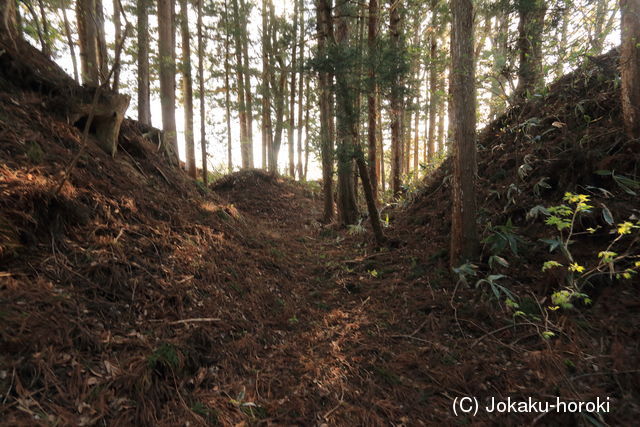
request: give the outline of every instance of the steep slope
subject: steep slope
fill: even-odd
[[[146,139],[135,121],[124,122],[115,159],[105,153],[93,137],[59,194],[55,192],[65,169],[81,146],[81,131],[68,122],[65,108],[83,88],[78,87],[53,64],[25,43],[20,54],[7,45],[0,53],[0,349],[0,417],[5,424],[48,424],[85,425],[105,422],[117,425],[171,424],[181,419],[203,424],[209,409],[194,397],[198,389],[214,382],[226,393],[224,385],[243,374],[242,355],[275,339],[266,330],[287,327],[294,293],[291,288],[299,277],[288,262],[268,250],[271,239],[261,226],[207,189],[201,188],[168,162],[154,141]],[[218,410],[220,419],[241,420],[245,414],[226,399]]]

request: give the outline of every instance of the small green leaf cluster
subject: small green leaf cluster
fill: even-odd
[[[593,234],[597,230],[589,227],[584,233],[575,233],[576,220],[581,213],[589,213],[593,209],[589,195],[566,192],[563,198],[564,204],[547,208],[537,207],[531,210],[528,216],[535,217],[540,213],[547,216],[545,223],[558,231],[558,237],[551,239],[541,239],[548,244],[551,252],[559,248],[567,260],[566,265],[554,260],[547,260],[542,267],[542,271],[547,271],[554,268],[566,268],[568,284],[566,288],[553,293],[551,297],[551,310],[575,308],[573,302],[578,300],[587,306],[592,302],[588,295],[581,290],[593,275],[606,274],[617,279],[629,279],[640,271],[640,256],[631,254],[628,250],[621,253],[615,252],[611,249],[626,236],[640,229],[640,222],[624,221],[611,230],[611,234],[616,236],[610,243],[606,249],[597,253],[597,262],[592,267],[588,268],[576,261],[570,250],[570,245],[574,242],[571,237],[581,234]],[[604,220],[611,225],[615,224],[612,214],[606,206],[602,204]]]

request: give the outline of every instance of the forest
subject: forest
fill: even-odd
[[[635,425],[640,410],[640,0],[0,0],[0,426],[42,426],[278,426],[575,425],[586,426]]]

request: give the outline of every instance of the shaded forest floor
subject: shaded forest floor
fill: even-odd
[[[547,311],[550,293],[560,288],[563,278],[558,271],[541,272],[542,262],[559,257],[538,241],[553,234],[540,218],[526,218],[532,207],[558,205],[565,191],[590,192],[597,208],[580,222],[580,227],[602,227],[594,235],[580,237],[574,253],[582,259],[593,258],[610,239],[603,205],[618,222],[640,215],[637,197],[628,193],[610,176],[594,174],[600,168],[638,179],[638,143],[626,141],[620,128],[614,52],[551,86],[545,98],[517,105],[485,130],[480,140],[480,218],[484,238],[510,219],[520,239],[516,253],[497,251],[510,265],[497,270],[507,278],[502,283],[518,296],[524,316],[516,316],[475,281],[489,274],[489,245],[485,245],[477,276],[464,285],[452,277],[447,267],[449,192],[447,161],[391,212],[387,232],[395,247],[375,250],[365,225],[342,231],[319,225],[321,197],[310,187],[255,170],[225,176],[208,188],[196,185],[169,161],[133,120],[124,122],[115,159],[92,142],[58,195],[55,191],[62,172],[81,144],[80,130],[68,122],[63,103],[76,88],[51,66],[33,74],[24,70],[8,45],[0,56],[0,422],[9,425],[383,425],[484,424],[633,424],[640,413],[639,349],[640,303],[636,279],[603,282],[589,292],[594,304],[570,310]],[[452,401],[461,396],[548,400],[588,400],[611,397],[611,414],[545,414],[453,416]],[[627,248],[637,260],[637,237],[631,237]],[[542,337],[545,330],[556,334],[551,340]]]

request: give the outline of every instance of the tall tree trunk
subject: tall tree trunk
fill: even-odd
[[[520,62],[518,72],[518,85],[516,89],[516,96],[526,96],[542,86],[544,83],[544,74],[542,60],[542,35],[544,28],[544,19],[547,7],[544,0],[518,0],[519,25],[518,29],[519,33],[517,43],[520,58]]]
[[[272,166],[268,163],[273,138],[271,116],[270,65],[271,46],[270,45],[271,38],[269,21],[268,20],[269,13],[268,4],[268,0],[262,0],[262,7],[261,11],[262,23],[262,99],[262,124],[261,128],[262,140],[262,168],[272,170]]]
[[[489,115],[490,119],[494,119],[500,113],[504,111],[506,103],[507,95],[506,85],[511,73],[509,69],[509,53],[508,48],[510,17],[508,11],[500,10],[496,18],[497,22],[496,24],[497,30],[493,39],[493,45],[492,54],[493,58],[491,88],[490,110]],[[558,61],[561,67],[563,61]]]
[[[190,32],[188,18],[188,0],[180,0],[181,8],[181,16],[180,22],[182,41],[182,73],[183,101],[185,124],[184,130],[186,157],[186,169],[189,176],[194,179],[196,178],[195,145],[194,136],[193,101],[193,91],[191,58],[190,39]]]
[[[335,15],[336,30],[335,35],[336,45],[335,49],[339,58],[335,77],[336,81],[336,149],[338,168],[338,188],[337,201],[338,219],[341,225],[356,224],[358,213],[354,192],[353,177],[353,151],[355,140],[355,129],[356,117],[353,104],[351,82],[353,70],[349,70],[349,64],[345,64],[350,49],[349,42],[349,9],[348,0],[336,0]]]
[[[439,64],[438,57],[438,37],[434,30],[430,36],[430,45],[429,56],[430,60],[429,69],[429,84],[430,90],[429,113],[428,145],[427,150],[427,161],[431,163],[434,159],[435,155],[436,137],[436,116],[441,97],[438,91],[438,68]],[[435,6],[436,2],[432,2],[432,18],[431,25],[435,29],[438,21]]]
[[[355,223],[358,214],[352,187],[353,163],[354,157],[359,170],[370,219],[376,242],[381,246],[385,240],[383,235],[378,212],[374,200],[369,179],[369,173],[367,169],[362,148],[357,139],[357,131],[358,111],[354,109],[359,76],[353,76],[359,72],[349,59],[349,13],[348,0],[338,0],[336,7],[336,50],[343,63],[338,66],[339,70],[336,74],[336,92],[338,172],[338,214],[341,224],[346,225]]]
[[[174,37],[172,5],[173,0],[158,0],[158,14],[159,36],[158,42],[160,67],[159,68],[161,105],[163,129],[165,140],[165,148],[172,151],[172,157],[178,160],[176,125],[175,111],[176,107],[175,86],[175,41]]]
[[[303,106],[304,84],[304,75],[303,71],[305,54],[305,43],[304,0],[299,0],[299,7],[300,22],[299,27],[299,43],[300,49],[299,64],[298,99],[298,116],[297,123],[298,121],[297,134],[297,152],[298,156],[297,170],[297,174],[300,180],[303,180],[302,140],[303,120]]]
[[[417,179],[417,175],[419,168],[419,128],[420,110],[417,106],[414,115],[414,135],[413,144],[414,148],[413,149],[414,153],[413,159],[413,163],[414,179]],[[417,99],[417,105],[420,106],[420,96]]]
[[[62,12],[62,16],[64,25],[65,35],[68,45],[72,62],[73,69],[74,75],[74,79],[78,84],[80,81],[77,60],[75,50],[75,44],[73,40],[71,29],[67,14],[66,7],[63,5],[61,8]],[[11,3],[14,0],[10,0]]]
[[[320,119],[320,143],[322,167],[323,199],[323,222],[328,223],[332,221],[334,214],[333,183],[333,162],[334,158],[333,147],[333,136],[331,122],[331,76],[329,72],[322,70],[318,72],[319,105]],[[333,39],[333,26],[331,12],[332,4],[332,0],[316,0],[317,36],[318,55],[322,58],[327,57],[328,42]]]
[[[393,81],[391,87],[390,103],[391,135],[391,185],[394,196],[399,195],[401,190],[402,150],[402,129],[403,125],[402,114],[402,79],[399,71],[396,67],[396,75],[393,76]],[[401,25],[400,2],[393,0],[389,0],[390,8],[390,22],[389,29],[392,49],[396,52],[400,52],[401,46]]]
[[[620,61],[622,76],[622,102],[623,118],[626,132],[629,138],[635,139],[640,138],[640,0],[621,0],[621,26],[622,44]]]
[[[81,68],[82,82],[88,85],[97,86],[99,83],[99,71],[98,66],[99,60],[98,56],[97,31],[95,15],[95,0],[77,0],[76,5],[77,24],[79,37]]]
[[[475,134],[476,120],[475,74],[473,32],[473,0],[451,0],[451,6],[453,18],[451,36],[451,53],[452,61],[450,78],[452,99],[453,147],[453,176],[452,195],[453,199],[451,233],[450,266],[457,267],[460,263],[475,259],[479,247],[476,225],[476,213],[475,184],[477,171]]]
[[[203,183],[206,185],[208,181],[208,173],[207,150],[206,133],[205,110],[205,95],[204,72],[204,42],[202,27],[203,29],[203,0],[197,0],[197,27],[198,49],[198,72],[199,94],[200,131],[200,140],[202,163],[202,175]]]
[[[238,101],[238,112],[240,124],[240,134],[241,152],[242,168],[247,168],[251,167],[251,144],[249,138],[248,127],[247,110],[245,90],[245,74],[243,69],[244,65],[243,58],[243,40],[241,32],[245,30],[242,26],[243,19],[241,17],[238,5],[238,0],[232,0],[233,14],[234,18],[233,25],[234,46],[236,61],[237,95]]]
[[[369,82],[367,97],[368,129],[367,139],[368,145],[368,151],[369,173],[373,196],[377,206],[378,202],[378,179],[379,161],[377,155],[377,137],[378,111],[376,107],[377,98],[376,68],[374,62],[374,58],[377,51],[378,27],[378,19],[379,11],[378,0],[369,0],[368,11],[367,40],[369,59],[369,68],[368,72]]]
[[[438,124],[437,128],[438,132],[438,136],[437,140],[438,142],[437,153],[445,153],[447,150],[447,138],[445,126],[445,122],[448,108],[447,103],[447,96],[440,96],[438,110]],[[443,71],[439,83],[439,90],[441,94],[445,94],[446,84],[444,75]]]
[[[230,53],[230,46],[229,25],[227,1],[225,0],[224,7],[225,38],[224,45],[225,52],[224,57],[224,69],[225,91],[225,113],[227,142],[227,167],[228,173],[233,173],[232,150],[231,125],[231,115],[230,104],[231,106],[230,93],[231,89],[230,82],[230,63],[229,59]],[[241,121],[241,130],[242,128],[242,119]]]
[[[140,122],[147,125],[151,125],[150,83],[149,72],[149,41],[148,24],[149,0],[138,0],[137,7],[137,45],[138,49],[137,62],[137,71],[138,119]]]
[[[248,19],[249,11],[247,10],[247,6],[244,0],[240,0],[242,23],[242,27],[241,35],[243,54],[244,87],[246,112],[245,117],[246,121],[247,139],[247,148],[249,160],[249,167],[254,168],[253,145],[253,96],[251,84],[251,72],[249,64],[248,43],[249,26]]]
[[[311,107],[310,98],[310,84],[311,76],[307,76],[305,83],[306,84],[305,93],[305,115],[304,122],[305,132],[304,165],[302,180],[305,181],[307,180],[308,165],[309,157],[309,134],[310,112]]]
[[[120,64],[120,59],[121,51],[117,47],[121,44],[122,34],[121,21],[120,17],[122,12],[120,10],[120,0],[113,0],[113,23],[115,31],[115,55],[114,64]],[[114,69],[113,76],[113,92],[119,92],[120,74],[120,68],[119,66]]]
[[[379,187],[383,194],[386,190],[386,175],[385,170],[384,147],[384,143],[382,131],[382,119],[381,96],[379,86],[376,92],[376,110],[377,122],[381,124],[377,128],[378,158],[378,174],[380,183]]]
[[[291,71],[289,97],[290,97],[289,108],[288,143],[288,151],[289,157],[288,162],[289,168],[288,172],[291,177],[295,178],[294,153],[294,140],[295,118],[295,104],[296,82],[297,60],[297,47],[298,41],[297,37],[298,27],[299,2],[294,0],[293,35],[292,39],[293,41],[292,54]]]

